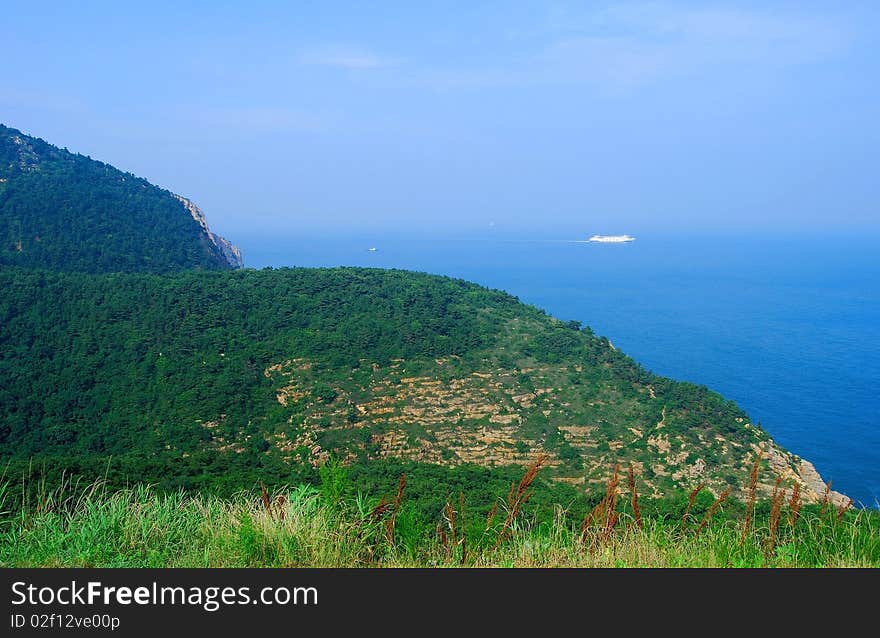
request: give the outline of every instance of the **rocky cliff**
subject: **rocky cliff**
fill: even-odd
[[[232,269],[239,269],[244,267],[244,263],[240,250],[233,244],[223,237],[216,234],[211,231],[203,211],[194,202],[180,195],[174,194],[175,198],[180,201],[184,208],[200,226],[214,245]]]

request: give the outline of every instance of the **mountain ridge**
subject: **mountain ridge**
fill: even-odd
[[[0,123],[0,264],[90,272],[113,271],[141,271],[164,272],[187,268],[222,269],[243,267],[241,253],[234,245],[211,231],[201,210],[189,200],[138,177],[86,156],[75,154]]]

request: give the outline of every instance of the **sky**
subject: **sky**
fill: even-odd
[[[225,235],[384,232],[415,236],[500,234],[567,237],[642,232],[769,233],[880,233],[880,2],[348,2],[44,2],[3,0],[0,54],[5,62],[0,89],[0,122],[111,164],[197,201],[214,229]]]

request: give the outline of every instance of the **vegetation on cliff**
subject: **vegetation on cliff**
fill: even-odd
[[[183,269],[224,269],[241,266],[235,260],[237,249],[208,230],[203,218],[198,219],[191,211],[192,204],[136,176],[85,156],[69,152],[0,124],[0,264],[68,271],[95,272],[138,271],[165,272]]]
[[[408,272],[365,269],[297,269],[183,273],[164,275],[50,273],[7,268],[0,271],[0,376],[0,454],[17,468],[36,462],[58,475],[63,469],[93,477],[103,473],[110,457],[109,478],[117,483],[152,480],[164,488],[204,488],[229,493],[258,481],[289,483],[307,479],[331,456],[357,466],[395,458],[450,467],[471,464],[489,467],[525,465],[548,453],[547,474],[554,482],[587,491],[600,490],[615,463],[634,464],[641,491],[656,498],[703,483],[714,493],[742,484],[759,450],[769,471],[761,488],[768,496],[777,477],[802,486],[805,498],[817,500],[820,494],[801,479],[799,460],[779,449],[737,406],[703,387],[653,376],[588,329],[559,321],[509,295],[457,280]]]

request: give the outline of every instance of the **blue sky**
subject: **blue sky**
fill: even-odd
[[[138,174],[200,203],[213,227],[230,237],[245,233],[397,232],[410,235],[505,233],[566,237],[603,232],[875,232],[880,230],[880,46],[880,2],[616,2],[612,3],[494,2],[427,3],[151,2],[34,3],[4,1],[0,53],[6,63],[0,89],[0,122]]]

